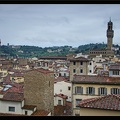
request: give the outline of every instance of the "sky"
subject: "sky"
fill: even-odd
[[[69,45],[67,46],[77,47],[81,45],[83,45],[91,43],[107,43],[107,39],[106,35],[107,25],[111,16],[111,20],[113,23],[113,27],[114,33],[113,44],[117,44],[120,45],[120,4],[0,4],[0,34],[1,44],[6,46],[8,42],[11,45],[25,45],[34,46],[45,47],[62,46]]]

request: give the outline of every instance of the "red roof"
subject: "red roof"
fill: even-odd
[[[60,93],[61,94],[56,94],[53,96],[57,97],[55,96],[65,99],[69,98],[68,97],[68,96]]]
[[[95,108],[100,109],[104,109],[109,110],[107,109],[112,110],[118,110],[119,112],[120,108],[120,95],[116,94],[118,95],[112,94],[104,96],[101,97],[98,97],[87,99],[82,100],[79,105],[80,107],[85,108],[93,108],[94,109]]]
[[[60,76],[61,77],[56,77],[54,81],[56,82],[67,81],[68,81],[68,79],[64,77]]]
[[[48,115],[50,112],[43,110],[36,110],[33,114],[32,112],[32,116],[48,116]]]
[[[115,77],[101,76],[85,75],[74,75],[73,81],[71,82],[76,83],[86,83],[99,84],[115,84],[120,85],[120,77]]]
[[[6,92],[8,93],[4,94],[3,98],[0,98],[0,100],[11,101],[23,101],[24,100],[24,96],[23,93],[10,92]]]
[[[35,110],[33,109],[38,106],[33,105],[25,105],[21,108],[24,109],[31,110]]]

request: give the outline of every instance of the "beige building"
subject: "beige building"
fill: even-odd
[[[76,75],[88,75],[88,68],[89,60],[87,58],[83,57],[77,57],[79,58],[74,58],[70,59],[70,64],[69,68],[70,72],[70,81],[72,81],[75,74]]]
[[[44,110],[52,113],[53,116],[54,112],[54,73],[48,70],[42,69],[43,68],[39,69],[34,69],[29,71],[25,73],[24,78],[24,93],[25,101],[25,105],[33,105],[37,106],[37,110]]]
[[[120,77],[113,77],[103,76],[83,75],[78,75],[74,76],[72,83],[72,98],[73,112],[73,116],[78,115],[80,113],[80,109],[79,105],[81,101],[85,99],[97,97],[104,96],[110,94],[120,94]]]
[[[80,116],[120,116],[120,93],[119,95],[111,94],[112,95],[107,95],[103,97],[97,97],[90,99],[86,99],[82,101],[81,102],[79,106],[80,106]]]

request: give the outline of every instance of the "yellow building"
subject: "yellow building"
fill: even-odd
[[[112,94],[108,95],[107,95],[103,97],[94,97],[96,98],[82,100],[79,106],[80,106],[80,116],[120,116],[120,93],[119,95],[117,94],[118,95]]]
[[[85,75],[75,75],[72,82],[72,102],[73,112],[73,116],[78,115],[79,115],[80,111],[80,109],[79,105],[81,101],[85,99],[97,97],[104,96],[110,94],[120,94],[120,77],[115,77],[101,76]]]

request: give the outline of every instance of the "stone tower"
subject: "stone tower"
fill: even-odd
[[[44,110],[52,113],[53,116],[54,114],[54,73],[51,71],[42,69],[42,68],[38,69],[33,69],[26,72],[24,76],[24,91],[25,105],[33,105],[37,106],[37,110]]]
[[[113,41],[114,32],[112,28],[113,28],[113,23],[111,22],[111,18],[109,22],[108,22],[107,35],[107,50],[111,50],[112,49],[112,45]]]

